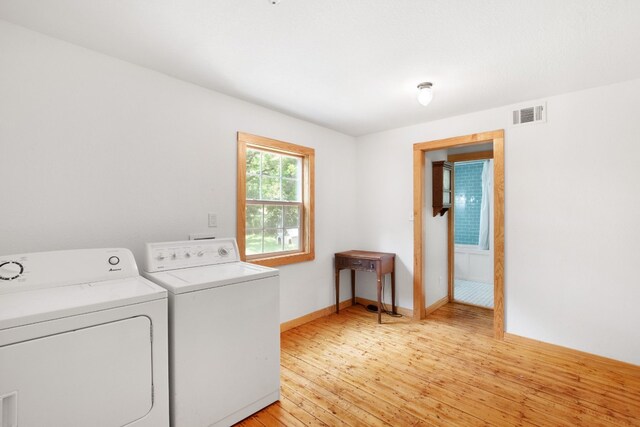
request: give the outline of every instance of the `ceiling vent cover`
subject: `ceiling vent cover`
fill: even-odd
[[[546,103],[542,103],[538,105],[528,106],[514,110],[513,111],[513,125],[522,125],[532,123],[542,123],[546,122]]]

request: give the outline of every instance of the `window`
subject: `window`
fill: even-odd
[[[314,214],[313,210],[314,198],[314,149],[244,133],[238,133],[238,162],[237,237],[241,255],[244,260],[267,266],[274,266],[310,260],[314,259]]]

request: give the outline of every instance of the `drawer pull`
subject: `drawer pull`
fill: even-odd
[[[352,262],[352,265],[362,265],[362,262],[360,261],[356,261]]]

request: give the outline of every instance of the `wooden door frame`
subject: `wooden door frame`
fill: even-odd
[[[448,302],[454,302],[455,298],[454,288],[455,278],[455,245],[454,240],[455,236],[454,229],[455,207],[455,202],[448,211],[448,258]],[[493,150],[486,150],[488,151],[483,151],[455,154],[451,154],[447,156],[447,161],[452,163],[461,162],[493,159]],[[455,188],[454,181],[455,173],[453,174],[451,183],[452,195],[455,195]],[[495,304],[495,293],[494,295],[494,306]]]
[[[414,319],[423,319],[425,315],[426,304],[423,280],[424,276],[423,256],[424,252],[424,237],[423,211],[425,183],[425,152],[464,146],[468,146],[486,143],[493,143],[494,170],[494,337],[501,340],[504,336],[504,129],[414,144],[413,149],[414,209],[414,262],[413,307]]]

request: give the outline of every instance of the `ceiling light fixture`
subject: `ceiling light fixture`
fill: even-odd
[[[432,86],[433,86],[431,82],[423,82],[416,87],[419,89],[418,98],[418,102],[424,106],[426,106],[432,101],[433,97],[433,90]]]

